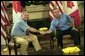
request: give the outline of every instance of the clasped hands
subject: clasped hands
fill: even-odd
[[[39,33],[43,35],[47,34],[51,34],[53,32],[49,30],[46,31],[39,31]]]
[[[46,34],[45,31],[39,31],[40,34],[45,35]]]

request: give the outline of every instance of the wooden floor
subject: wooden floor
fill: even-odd
[[[41,41],[40,43],[42,47],[42,50],[40,52],[36,52],[34,48],[32,48],[32,47],[28,49],[28,55],[62,55],[62,54],[59,50],[57,46],[56,40],[55,39],[54,46],[55,44],[54,49],[50,49],[50,46],[49,41]],[[79,55],[84,55],[84,37],[82,35],[81,40],[81,53],[80,51]],[[69,40],[65,40],[64,42],[63,40],[64,46],[73,46],[73,41],[71,40],[67,41]],[[1,51],[1,55],[9,55],[8,52],[9,51],[2,51],[3,49],[2,47]],[[11,55],[15,55],[14,50],[12,50]],[[4,48],[5,48],[5,47],[4,46]]]

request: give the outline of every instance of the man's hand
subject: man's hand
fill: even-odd
[[[31,30],[29,31],[39,33],[39,30],[36,29],[32,27],[29,27],[28,31]]]
[[[45,32],[44,31],[40,31],[39,30],[40,34],[45,35]]]
[[[77,31],[79,30],[75,28],[75,27],[71,28],[76,31]]]
[[[39,31],[41,35],[42,34],[43,35],[52,33],[53,32],[49,30],[47,31]]]

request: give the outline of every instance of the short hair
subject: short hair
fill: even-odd
[[[54,8],[52,11],[52,12],[57,9],[59,10],[59,8]]]
[[[25,11],[22,11],[21,16],[21,18],[24,13],[28,13],[28,12],[24,10]]]

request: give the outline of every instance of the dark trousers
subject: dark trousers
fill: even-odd
[[[67,35],[67,34],[71,35],[71,36],[74,40],[74,45],[80,45],[80,36],[79,31],[76,31],[71,28],[68,29],[63,31],[57,30],[56,34],[57,32],[56,36],[57,40],[57,43],[60,47],[61,45],[61,49],[63,47],[63,43],[62,39],[63,35]]]

